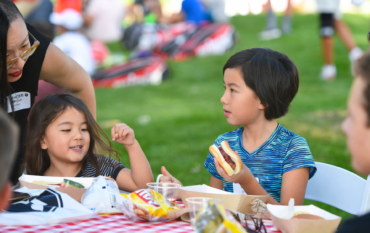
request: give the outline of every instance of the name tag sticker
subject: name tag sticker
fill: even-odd
[[[28,92],[16,92],[18,93],[13,93],[11,96],[13,100],[14,107],[14,111],[17,111],[25,109],[29,109],[31,106],[31,94]],[[8,113],[12,112],[12,110],[9,98],[7,98],[8,108]]]
[[[238,194],[244,194],[248,195],[247,194],[244,190],[239,183],[233,183],[233,193]],[[259,178],[258,177],[254,178],[258,181],[256,182],[259,182]]]

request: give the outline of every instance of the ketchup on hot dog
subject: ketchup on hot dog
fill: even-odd
[[[226,162],[230,165],[232,169],[235,169],[236,165],[234,161],[231,158],[223,149],[220,145],[218,148],[221,153],[223,156]]]

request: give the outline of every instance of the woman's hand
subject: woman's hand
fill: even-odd
[[[123,123],[117,123],[111,130],[111,132],[112,140],[122,144],[125,146],[131,146],[134,144],[135,140],[135,136],[134,132],[130,127]]]

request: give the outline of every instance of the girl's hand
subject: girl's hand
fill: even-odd
[[[183,186],[181,182],[174,177],[168,172],[164,166],[162,166],[161,169],[162,175],[164,176],[160,177],[159,182],[162,183],[173,183],[178,184],[182,187]],[[181,200],[179,193],[178,191],[177,193],[176,200]]]
[[[163,175],[164,176],[160,177],[159,182],[164,183],[170,183],[181,184],[179,185],[183,186],[181,182],[174,177],[168,172],[164,166],[162,166],[161,169],[161,171]]]
[[[247,184],[250,180],[251,179],[255,179],[249,168],[243,163],[242,162],[242,167],[239,173],[235,174],[231,176],[228,175],[218,162],[216,158],[214,158],[215,168],[216,166],[217,171],[221,177],[222,176],[225,180],[225,181],[242,184]]]
[[[130,127],[123,123],[117,123],[111,130],[111,132],[112,140],[122,144],[126,146],[130,146],[134,144],[135,140],[135,136],[134,132]]]

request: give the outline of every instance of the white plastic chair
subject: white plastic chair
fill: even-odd
[[[313,178],[310,179],[308,183],[305,195],[305,199],[317,201],[333,206],[354,215],[362,215],[370,211],[370,174],[366,180],[359,176],[345,169],[328,164],[319,162],[315,162],[317,169],[317,171]]]

